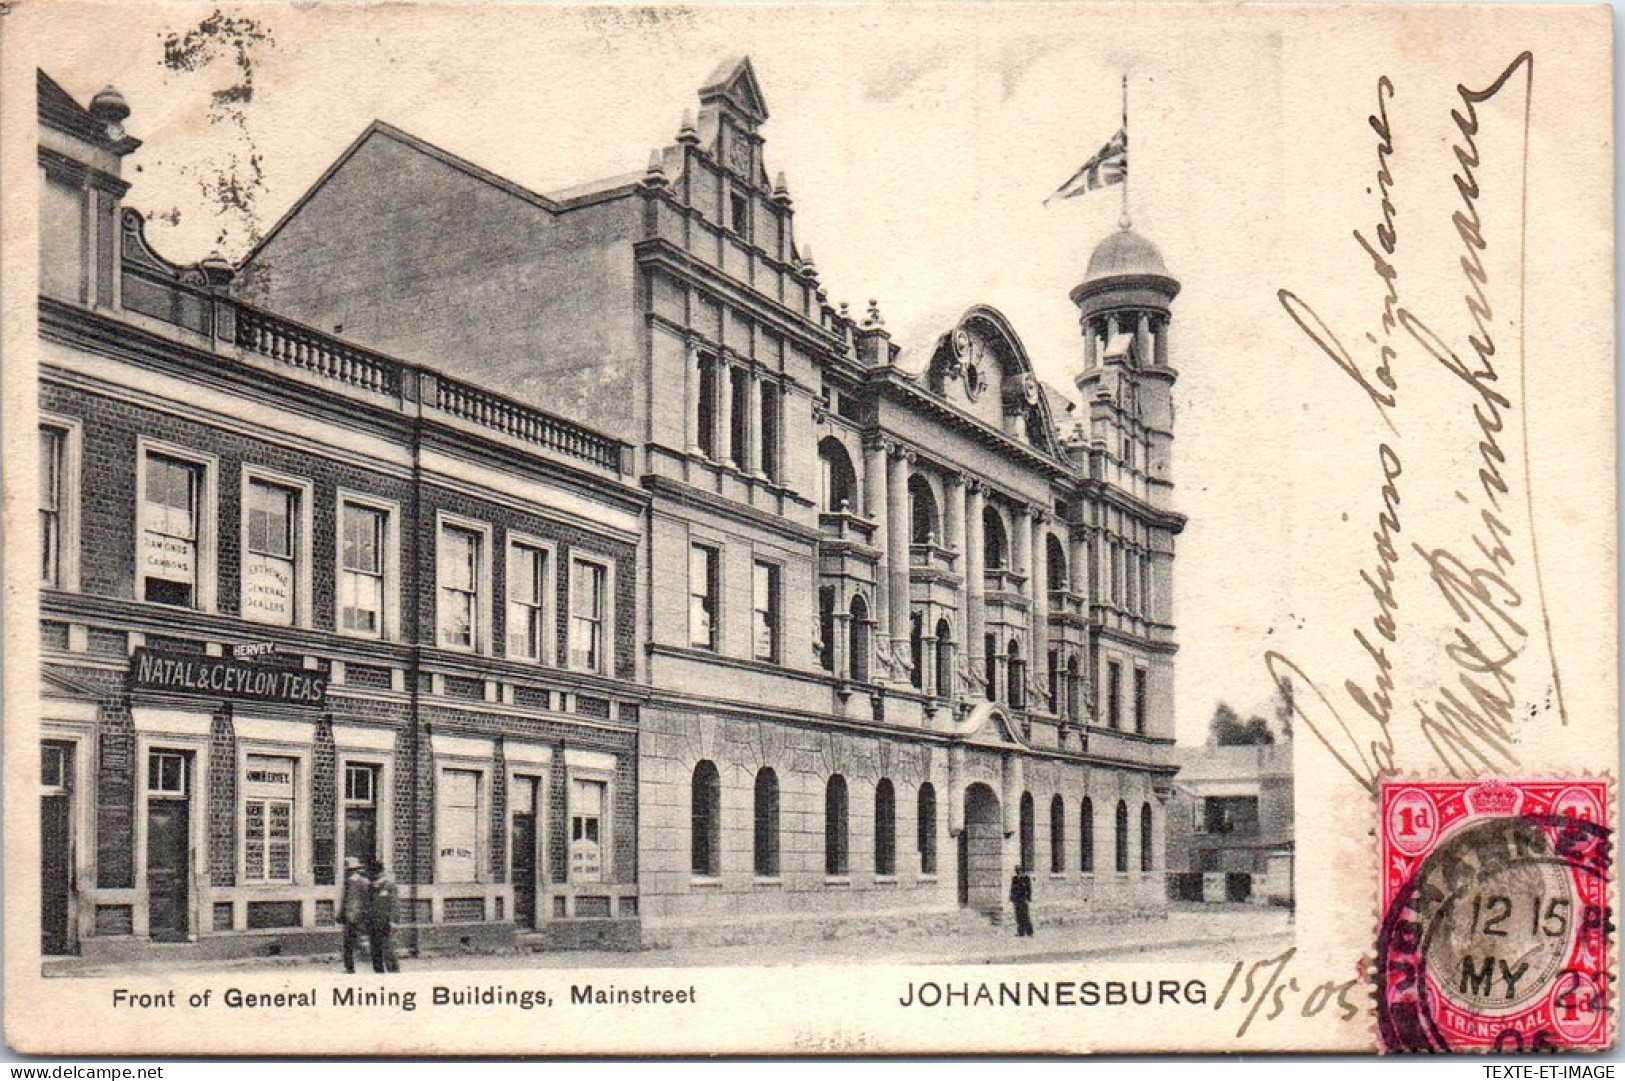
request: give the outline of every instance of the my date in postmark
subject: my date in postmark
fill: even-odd
[[[1610,788],[1606,780],[1417,781],[1386,778],[1379,787],[1380,913],[1375,974],[1379,1036],[1384,1050],[1394,1052],[1601,1050],[1612,1046],[1616,1028],[1610,890],[1613,863]]]

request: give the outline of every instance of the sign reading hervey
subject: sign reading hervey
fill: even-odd
[[[323,672],[265,663],[248,663],[236,658],[174,653],[138,648],[131,659],[130,689],[321,708],[326,705],[327,677]]]

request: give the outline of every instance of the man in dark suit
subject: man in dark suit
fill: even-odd
[[[1031,937],[1033,933],[1030,912],[1033,889],[1032,881],[1024,866],[1018,866],[1012,879],[1009,896],[1015,911],[1018,937]]]

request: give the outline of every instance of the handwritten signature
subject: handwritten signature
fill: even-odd
[[[1311,305],[1287,288],[1278,291],[1278,301],[1303,334],[1350,380],[1374,410],[1387,433],[1374,452],[1380,475],[1371,522],[1372,560],[1358,574],[1373,600],[1368,619],[1350,629],[1370,666],[1366,676],[1345,678],[1335,701],[1296,661],[1276,650],[1264,656],[1274,684],[1292,694],[1295,713],[1342,767],[1368,790],[1375,791],[1377,777],[1394,769],[1395,653],[1402,629],[1398,568],[1403,559],[1416,559],[1456,620],[1443,651],[1450,673],[1429,701],[1413,701],[1420,730],[1439,762],[1456,777],[1515,766],[1516,663],[1529,645],[1532,615],[1545,619],[1544,602],[1532,608],[1516,555],[1517,533],[1507,504],[1515,495],[1509,475],[1515,467],[1503,442],[1516,393],[1498,371],[1491,278],[1483,257],[1492,241],[1481,207],[1480,107],[1514,84],[1522,86],[1526,102],[1533,88],[1533,55],[1525,51],[1483,89],[1456,88],[1459,105],[1450,112],[1456,133],[1452,181],[1460,203],[1450,217],[1457,240],[1471,360],[1464,359],[1404,300],[1403,283],[1395,258],[1401,243],[1392,167],[1396,139],[1388,108],[1398,92],[1391,78],[1379,77],[1369,126],[1375,134],[1377,219],[1369,237],[1359,229],[1352,232],[1382,289],[1380,313],[1361,339],[1369,348],[1359,360]],[[1401,425],[1403,396],[1396,358],[1415,348],[1454,377],[1467,396],[1477,436],[1475,477],[1454,491],[1475,524],[1462,547],[1401,542],[1405,469]],[[1556,659],[1552,657],[1552,681],[1563,713]],[[1527,154],[1529,116],[1525,108],[1523,145]],[[1538,555],[1531,568],[1539,591]]]

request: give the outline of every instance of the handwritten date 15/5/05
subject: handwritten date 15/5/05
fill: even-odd
[[[1359,1017],[1363,1006],[1369,1006],[1369,990],[1364,973],[1367,964],[1362,960],[1359,975],[1342,982],[1331,980],[1319,983],[1302,981],[1288,970],[1298,950],[1294,946],[1271,958],[1251,962],[1237,961],[1213,1007],[1220,1011],[1227,1005],[1247,1011],[1236,1031],[1237,1038],[1243,1037],[1263,1010],[1263,1021],[1272,1021],[1292,1009],[1298,1017],[1311,1018],[1331,1010],[1345,1022]]]

